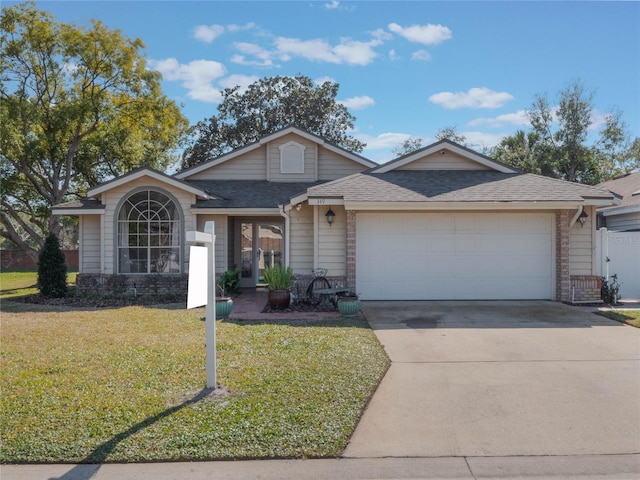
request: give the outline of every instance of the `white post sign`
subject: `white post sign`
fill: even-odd
[[[187,231],[186,236],[187,242],[196,243],[204,243],[204,247],[192,245],[190,251],[188,288],[187,309],[206,305],[205,325],[206,329],[205,339],[206,343],[206,388],[216,388],[216,359],[215,276],[215,224],[212,220],[205,223],[205,224],[205,232]]]

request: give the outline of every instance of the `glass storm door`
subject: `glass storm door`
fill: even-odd
[[[264,269],[270,266],[283,264],[283,224],[278,222],[262,222],[244,221],[239,223],[241,278],[241,287],[248,288],[264,284]]]

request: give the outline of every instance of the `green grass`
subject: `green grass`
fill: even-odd
[[[39,293],[36,286],[38,277],[37,272],[0,272],[0,299],[3,300],[16,297]],[[75,285],[77,272],[69,272],[67,275],[67,283],[71,285]]]
[[[635,327],[640,328],[640,310],[610,310],[604,311],[597,312],[601,315],[614,320],[621,322],[626,323]]]
[[[197,399],[205,384],[204,309],[186,310],[177,305],[107,309],[64,308],[3,301],[0,385],[2,389],[0,433],[2,444],[1,463],[36,462],[86,462],[268,458],[333,457],[341,454],[368,400],[389,365],[387,357],[364,320],[338,319],[309,322],[297,321],[229,321],[217,322],[218,381],[230,393]]]

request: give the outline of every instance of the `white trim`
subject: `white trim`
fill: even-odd
[[[106,209],[99,209],[67,208],[68,209],[62,208],[60,209],[52,208],[52,215],[63,216],[88,215],[104,215]]]
[[[394,202],[381,203],[367,202],[353,202],[345,201],[344,203],[346,210],[381,211],[421,211],[474,210],[547,210],[570,209],[576,208],[581,204],[558,202]]]
[[[241,216],[248,216],[252,215],[261,216],[280,216],[280,209],[276,207],[277,208],[235,208],[237,209],[229,208],[191,208],[190,211],[193,215],[212,215],[210,214],[218,215]]]
[[[121,177],[88,190],[87,197],[94,197],[100,194],[144,177],[149,177],[195,195],[207,199],[213,198],[202,190],[186,184],[173,178],[150,169],[145,168],[135,172]]]
[[[83,218],[81,215],[78,221],[79,232],[79,236],[78,240],[79,242],[78,257],[78,273],[83,273],[83,263],[84,237],[85,237],[84,232]]]
[[[313,264],[313,270],[319,268],[320,249],[319,242],[320,238],[319,225],[319,208],[316,204],[313,208]]]
[[[511,168],[493,161],[479,154],[471,152],[454,144],[447,142],[439,142],[431,146],[420,150],[400,160],[393,160],[375,169],[375,173],[386,173],[440,151],[448,150],[461,156],[471,161],[475,162],[499,172],[506,173],[519,173],[516,169]]]
[[[337,198],[313,197],[309,197],[308,202],[309,205],[345,205],[345,202],[343,198]]]

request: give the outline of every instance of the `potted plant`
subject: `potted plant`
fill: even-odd
[[[220,292],[220,296],[216,296],[216,318],[228,318],[232,311],[233,307],[233,300],[229,295],[236,292],[239,288],[240,282],[240,270],[227,270],[222,274],[218,280],[218,284],[217,286]]]
[[[268,298],[269,307],[276,310],[283,310],[289,306],[290,300],[290,289],[292,280],[293,272],[291,267],[286,267],[282,265],[275,265],[264,269],[264,279],[267,284],[269,289]]]
[[[343,316],[348,317],[356,316],[361,307],[361,304],[358,295],[354,292],[347,292],[338,295],[337,300],[337,305],[338,309]]]

